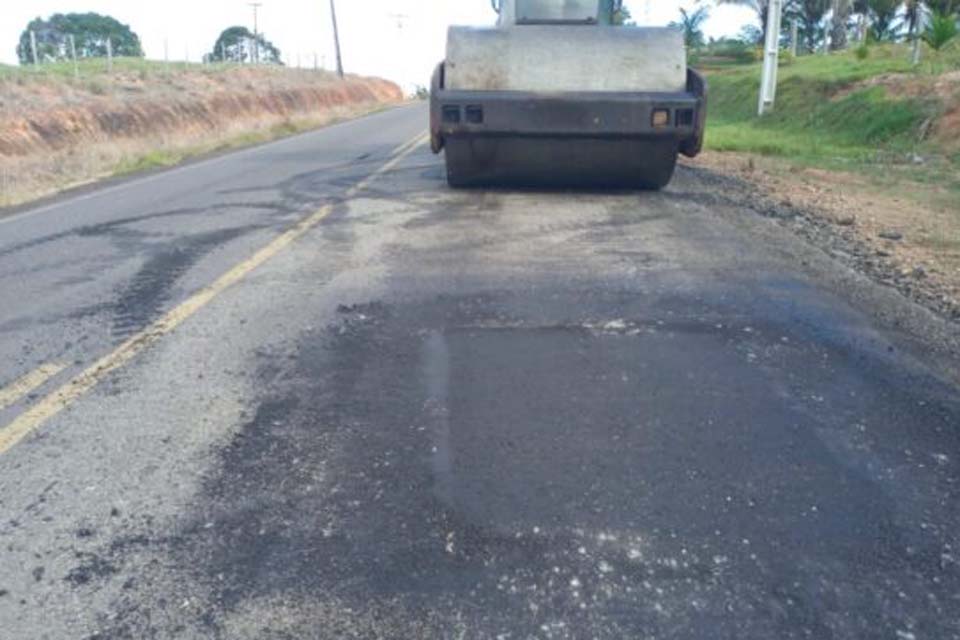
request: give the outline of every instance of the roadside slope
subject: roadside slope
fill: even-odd
[[[172,67],[137,61],[121,61],[111,74],[85,69],[78,80],[52,69],[42,73],[0,69],[0,206],[18,204],[71,186],[111,175],[172,164],[190,155],[247,144],[322,125],[402,101],[402,92],[395,84],[381,79],[350,76],[343,80],[328,72],[262,67],[179,65]]]
[[[936,54],[926,50],[921,66],[911,66],[909,48],[902,45],[871,46],[864,58],[852,52],[789,59],[781,69],[775,111],[758,119],[755,110],[760,68],[754,64],[718,64],[706,67],[711,90],[710,115],[707,131],[707,152],[694,163],[734,178],[748,190],[750,201],[760,201],[758,191],[767,194],[762,211],[792,221],[789,226],[826,247],[829,253],[841,252],[874,278],[948,318],[960,319],[960,54],[957,49]]]

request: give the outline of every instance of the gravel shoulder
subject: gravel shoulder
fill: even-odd
[[[881,283],[895,288],[908,297],[950,320],[960,320],[960,206],[955,193],[940,185],[887,179],[882,175],[870,175],[795,166],[783,160],[738,153],[708,152],[693,164],[729,178],[737,191],[757,202],[753,207],[766,215],[795,222],[796,229],[815,242],[841,252],[845,244],[857,268]]]
[[[835,281],[845,297],[863,302],[882,325],[908,337],[930,357],[938,361],[951,378],[958,379],[960,356],[960,209],[946,189],[929,185],[894,182],[887,186],[866,175],[796,167],[784,161],[749,154],[708,152],[683,167],[700,179],[689,184],[704,191],[699,197],[767,217],[831,259],[818,273],[823,282]],[[844,271],[833,268],[839,264],[875,286],[852,282]],[[806,266],[813,264],[803,257],[799,261]]]

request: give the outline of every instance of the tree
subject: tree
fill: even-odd
[[[823,42],[827,33],[827,28],[825,24],[825,18],[828,11],[831,7],[831,0],[790,0],[785,9],[786,22],[794,20],[798,22],[799,37],[804,49],[809,52],[816,51]]]
[[[630,10],[622,6],[613,13],[612,24],[616,26],[635,26]]]
[[[871,22],[870,29],[870,35],[875,41],[895,40],[897,35],[896,19],[901,6],[901,0],[867,0],[866,3],[869,17]]]
[[[935,51],[939,51],[958,36],[957,15],[939,10],[935,10],[932,14],[929,24],[922,35],[923,41]]]
[[[680,8],[681,19],[680,22],[672,22],[670,26],[682,28],[684,35],[685,46],[691,49],[702,47],[705,43],[705,39],[702,27],[704,23],[709,17],[709,10],[703,6],[689,12],[683,8]]]
[[[853,2],[850,0],[833,0],[832,7],[833,14],[830,35],[830,49],[835,51],[847,48],[848,32],[848,24],[853,7]]]
[[[765,41],[769,10],[769,0],[717,0],[718,4],[733,4],[747,7],[751,9],[756,13],[760,26],[760,34],[759,42]]]
[[[259,56],[259,61],[274,64],[282,64],[281,51],[270,42],[261,33],[256,36],[244,26],[232,26],[222,32],[215,43],[212,52],[206,56],[207,60],[221,62],[246,62],[253,61],[252,43],[256,42]]]
[[[109,39],[113,54],[119,57],[143,57],[144,53],[138,35],[128,26],[111,17],[91,12],[85,13],[54,14],[47,20],[38,17],[29,23],[21,35],[17,49],[17,54],[21,64],[30,64],[34,63],[30,37],[31,30],[35,33],[39,60],[60,60],[68,58],[70,54],[69,35],[74,37],[78,58],[105,57],[107,54],[107,40]]]

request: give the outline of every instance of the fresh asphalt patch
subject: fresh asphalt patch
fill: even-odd
[[[943,383],[897,365],[883,348],[855,348],[822,332],[823,323],[786,322],[782,313],[750,307],[749,300],[649,299],[598,289],[553,292],[531,307],[507,291],[467,297],[440,296],[413,304],[373,303],[341,308],[340,323],[304,334],[290,352],[263,354],[254,366],[263,392],[242,428],[224,450],[195,507],[172,537],[146,543],[157,557],[104,623],[103,638],[162,637],[172,629],[205,637],[305,638],[428,637],[866,637],[879,627],[945,638],[957,629],[948,611],[960,580],[949,561],[956,546],[956,516],[941,509],[953,492],[960,408]],[[93,580],[123,579],[123,557],[132,547],[115,544],[108,559],[78,558],[77,588],[89,588]],[[898,481],[910,473],[925,478],[926,494],[916,494],[918,483]],[[899,446],[904,429],[910,431],[910,449]]]

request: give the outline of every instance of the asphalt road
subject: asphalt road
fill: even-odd
[[[729,195],[727,183],[687,167],[663,193],[450,191],[426,146],[403,147],[425,130],[425,108],[408,107],[63,199],[0,220],[0,635],[4,640],[51,638],[888,638],[892,640],[960,638],[960,404],[956,372],[931,342],[955,329],[857,274]]]

